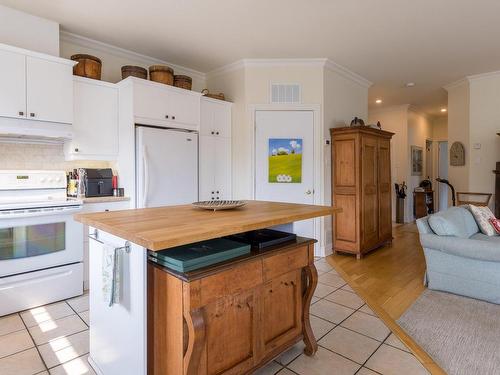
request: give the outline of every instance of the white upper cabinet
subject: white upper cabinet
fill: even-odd
[[[25,118],[26,114],[26,77],[25,56],[20,54],[7,51],[0,50],[0,116],[19,118]]]
[[[72,140],[66,142],[65,147],[66,159],[74,160],[78,159],[89,160],[116,160],[118,153],[118,132],[119,125],[118,121],[119,101],[118,89],[115,84],[79,77],[74,77],[74,114],[73,131],[74,135]]]
[[[202,97],[201,102],[201,106],[200,133],[203,135],[210,135],[223,137],[227,138],[231,136],[231,109],[232,103],[210,98]]]
[[[73,120],[73,94],[72,71],[73,61],[29,51],[18,48],[0,44],[0,116],[49,122],[71,124]]]
[[[26,61],[26,75],[27,79],[26,83],[27,99],[27,117],[35,120],[66,123],[73,123],[73,83],[72,66],[35,57],[27,56]]]
[[[192,130],[198,130],[200,119],[200,93],[182,89],[155,82],[133,78],[128,78],[124,81],[131,81],[133,84],[133,92],[134,112],[135,122],[140,124],[176,128],[184,128]]]

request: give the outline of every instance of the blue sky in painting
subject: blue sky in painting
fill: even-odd
[[[278,138],[269,138],[269,156],[276,155],[279,150],[286,150],[289,155],[294,148],[296,154],[302,154],[302,139]]]

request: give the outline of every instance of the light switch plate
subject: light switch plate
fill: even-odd
[[[474,143],[473,145],[473,149],[477,149],[475,150],[481,149],[481,143]]]

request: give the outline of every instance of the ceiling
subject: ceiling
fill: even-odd
[[[446,106],[448,96],[442,86],[466,76],[500,69],[499,23],[500,1],[494,0],[249,0],[87,0],[83,3],[75,0],[0,0],[2,4],[59,22],[65,30],[157,58],[205,72],[243,58],[306,58],[327,57],[373,82],[369,95],[370,107],[410,104],[431,115],[440,115],[439,109]],[[405,88],[405,82],[415,82],[415,88]],[[382,98],[383,104],[375,105],[375,98]]]

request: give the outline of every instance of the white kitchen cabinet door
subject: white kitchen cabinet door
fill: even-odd
[[[216,137],[201,135],[199,139],[199,146],[200,150],[199,155],[199,199],[202,201],[211,200],[215,199],[215,175],[216,177],[215,145]]]
[[[214,141],[215,157],[215,183],[216,199],[227,200],[232,199],[231,186],[231,141],[229,138],[213,137]]]
[[[64,123],[73,123],[73,82],[72,67],[67,64],[46,60],[42,58],[26,56],[26,81],[27,103],[27,118],[35,120]]]
[[[178,124],[186,125],[190,128],[197,128],[200,120],[200,97],[192,95],[188,92],[182,93],[175,89],[173,89],[169,92],[170,110],[170,116],[172,121]]]
[[[213,135],[227,138],[231,137],[231,103],[209,98],[202,98],[201,103],[200,129],[200,133],[204,135]]]
[[[77,159],[88,160],[115,160],[118,155],[118,129],[119,125],[118,120],[118,90],[114,85],[79,77],[75,77],[74,82],[74,117],[73,128],[74,136],[66,147],[66,154],[67,158],[73,160]]]
[[[26,59],[25,55],[20,54],[13,52],[0,50],[0,116],[18,118],[22,118],[26,117]]]
[[[155,121],[166,121],[170,119],[169,111],[170,112],[169,94],[166,89],[157,85],[152,85],[148,83],[138,83],[134,85],[134,115],[139,118],[148,119]],[[149,123],[145,125],[154,125],[157,123]]]

